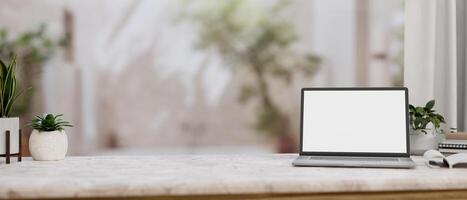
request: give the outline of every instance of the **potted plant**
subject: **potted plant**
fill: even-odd
[[[416,107],[412,105],[409,105],[410,127],[410,150],[412,154],[422,154],[426,151],[432,149],[436,149],[438,145],[443,139],[441,124],[446,122],[445,121],[444,117],[438,113],[433,109],[435,104],[435,100],[431,100],[423,107]]]
[[[44,161],[59,160],[63,160],[67,152],[68,146],[68,139],[64,129],[64,127],[73,127],[70,123],[60,118],[64,115],[58,115],[48,114],[44,116],[38,116],[34,119],[30,125],[34,129],[32,132],[29,141],[29,149],[32,156],[34,160]]]
[[[247,75],[240,84],[238,96],[239,103],[245,104],[254,101],[256,116],[254,126],[258,132],[268,134],[268,137],[276,139],[277,152],[282,153],[296,152],[298,146],[294,137],[293,120],[285,106],[277,101],[280,95],[275,95],[274,81],[281,81],[286,87],[293,83],[294,78],[298,76],[309,78],[318,70],[322,62],[322,58],[311,52],[298,52],[293,46],[301,39],[297,33],[293,22],[284,15],[285,10],[290,4],[285,1],[278,1],[269,7],[261,9],[246,1],[229,0],[215,5],[216,10],[208,7],[193,10],[189,9],[187,13],[182,13],[183,19],[192,23],[199,29],[196,38],[196,49],[216,54],[224,61],[224,65],[235,72],[243,71],[241,76]],[[252,11],[254,17],[244,14],[245,9]]]
[[[5,133],[7,130],[10,131],[10,153],[13,154],[19,153],[19,117],[10,117],[12,110],[13,105],[15,101],[22,93],[17,91],[16,68],[16,57],[11,57],[8,65],[1,60],[0,61],[0,126],[0,154],[6,154],[6,148]]]

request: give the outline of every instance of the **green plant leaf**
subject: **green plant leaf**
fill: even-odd
[[[416,107],[415,110],[417,114],[419,114],[423,115],[425,112],[424,108],[422,107]]]
[[[425,108],[429,110],[433,109],[433,108],[435,104],[435,100],[431,100],[427,102],[425,106]]]
[[[439,115],[440,121],[440,122],[445,123],[446,123],[446,122],[443,116]]]
[[[9,117],[10,115],[11,109],[16,99],[20,94],[18,96],[16,89],[17,89],[16,74],[16,57],[12,56],[8,65],[6,65],[3,61],[0,63],[1,67],[0,72],[0,113],[1,117]]]

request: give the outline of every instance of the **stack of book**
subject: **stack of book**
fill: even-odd
[[[454,133],[447,133],[446,138],[443,142],[439,143],[438,148],[439,152],[444,153],[451,153],[449,154],[456,153],[467,153],[467,133],[463,132],[458,132]]]

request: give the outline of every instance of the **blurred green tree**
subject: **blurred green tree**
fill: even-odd
[[[30,89],[20,97],[18,99],[14,106],[12,116],[20,116],[28,112],[31,108],[34,95],[34,88],[36,75],[40,73],[42,65],[49,57],[55,53],[58,48],[66,46],[67,42],[66,37],[61,37],[57,39],[54,39],[46,35],[46,25],[42,24],[35,30],[24,32],[15,37],[10,37],[7,28],[3,27],[0,27],[0,59],[7,60],[13,55],[17,55],[18,68],[19,86],[20,90]]]
[[[270,92],[270,81],[278,78],[288,85],[292,81],[294,74],[298,72],[309,76],[313,75],[321,63],[321,58],[311,53],[300,53],[291,46],[300,40],[292,22],[285,14],[285,8],[289,6],[289,1],[279,1],[270,6],[261,5],[261,7],[255,6],[251,1],[237,0],[226,0],[224,1],[209,1],[205,6],[194,5],[189,2],[185,8],[181,19],[191,22],[195,25],[198,31],[197,35],[196,48],[202,50],[212,52],[220,56],[226,65],[232,69],[242,68],[252,75],[252,81],[245,80],[240,90],[239,101],[245,103],[254,98],[257,102],[257,115],[256,126],[257,130],[278,138],[290,137],[291,131],[290,120],[275,101]]]

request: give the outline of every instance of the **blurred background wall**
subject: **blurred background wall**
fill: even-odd
[[[127,0],[74,0],[64,1],[56,0],[24,1],[5,0],[0,2],[0,27],[3,33],[0,42],[0,52],[4,60],[12,52],[22,55],[23,85],[33,85],[33,94],[22,103],[30,106],[18,113],[24,125],[34,114],[49,113],[61,113],[76,126],[67,131],[70,138],[70,150],[72,155],[106,154],[241,153],[261,153],[294,151],[299,133],[299,96],[301,87],[356,86],[402,86],[403,24],[403,1],[385,0],[293,0],[284,2],[275,0],[219,1]],[[263,95],[261,84],[255,73],[255,69],[263,70],[267,93]],[[250,98],[247,102],[240,101],[246,94]],[[271,101],[272,105],[265,105],[265,97]],[[36,54],[43,58],[30,61]]]

